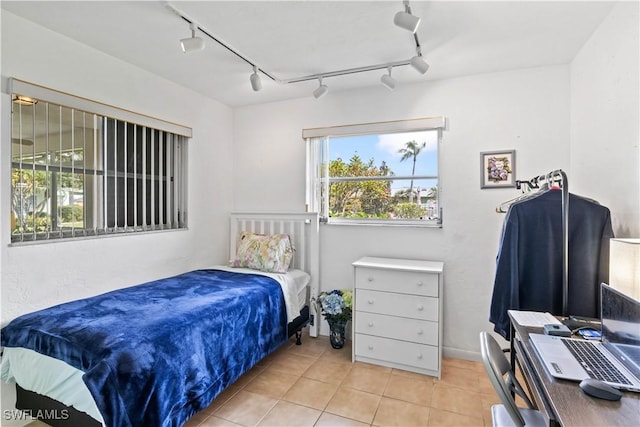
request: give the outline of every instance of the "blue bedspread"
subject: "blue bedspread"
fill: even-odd
[[[214,270],[199,270],[180,275],[63,304],[22,316],[14,320],[1,331],[1,345],[9,347],[23,347],[60,359],[85,372],[83,379],[94,398],[107,426],[180,426],[196,412],[207,407],[224,388],[287,340],[286,313],[282,291],[277,281],[264,276]]]

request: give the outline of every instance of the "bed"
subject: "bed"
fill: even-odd
[[[21,409],[51,425],[59,426],[180,426],[194,414],[208,406],[223,389],[294,335],[300,343],[300,329],[310,323],[310,336],[317,336],[316,313],[309,297],[317,294],[319,270],[318,261],[318,222],[316,214],[287,214],[235,213],[231,216],[229,247],[233,266],[214,266],[60,305],[16,318],[2,331],[3,357],[0,373],[1,378],[16,381],[17,397],[16,408]],[[243,263],[242,251],[258,240],[269,239],[275,235],[290,239],[295,251],[291,252],[290,269],[285,273],[278,269],[268,272],[258,271]]]

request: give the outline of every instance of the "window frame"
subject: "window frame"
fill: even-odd
[[[49,194],[47,214],[51,223],[44,232],[36,229],[36,211],[32,212],[33,230],[14,233],[12,217],[11,245],[66,241],[76,239],[125,235],[133,233],[187,229],[188,201],[188,140],[192,135],[191,128],[65,93],[17,79],[11,78],[9,82],[12,122],[13,124],[16,104],[19,108],[18,142],[11,141],[10,169],[19,173],[21,181],[24,173],[32,172],[32,185],[35,189],[35,171],[45,172],[45,194]],[[62,173],[71,174],[73,179],[81,179],[83,207],[82,227],[76,227],[73,215],[71,228],[56,227],[58,214],[58,191],[64,188],[56,184],[57,178],[62,179]],[[15,99],[26,97],[44,104],[45,135],[40,140],[46,155],[36,151],[36,103],[30,106],[19,105]],[[23,138],[30,136],[22,130],[22,108],[31,108],[33,156],[30,161],[23,162]],[[50,149],[49,108],[60,111],[60,146]],[[76,150],[82,151],[82,164],[74,171],[73,155],[70,168],[59,156],[68,151],[75,155]],[[71,114],[69,134],[65,137],[66,145],[70,144],[70,150],[62,142],[62,113]],[[167,167],[156,172],[143,169],[148,162],[154,162],[154,152],[159,168]],[[153,209],[153,195],[157,192],[160,198],[156,213]],[[112,192],[118,188],[124,189],[124,195],[108,194],[108,184]],[[134,164],[132,170],[128,170],[126,164],[119,170],[121,162]],[[147,148],[145,153],[136,152],[137,144]],[[151,191],[151,209],[144,195]],[[124,214],[117,209],[124,196]],[[77,115],[83,119],[82,124],[73,123]],[[90,142],[86,142],[85,129],[91,133]],[[16,143],[19,147],[18,159],[13,149]],[[85,125],[85,117],[92,121],[88,129]],[[127,187],[132,187],[133,195],[127,195]],[[79,125],[83,135],[76,135]],[[142,170],[135,169],[138,163],[142,164]],[[143,189],[142,194],[135,193],[138,188]],[[37,157],[43,157],[45,162],[37,161]],[[10,180],[12,199],[14,190]],[[88,217],[87,209],[94,213]],[[131,207],[133,212],[127,212],[127,207]],[[159,212],[159,219],[152,216]],[[166,192],[167,200],[161,199]],[[115,128],[121,129],[119,136]],[[129,134],[134,136],[127,141]],[[36,200],[35,190],[32,196]]]
[[[440,147],[442,140],[442,132],[446,129],[447,121],[444,116],[370,123],[317,128],[303,129],[302,136],[306,144],[306,209],[312,211],[318,211],[321,223],[336,225],[360,225],[430,227],[442,227],[442,219],[443,209],[440,197],[441,180],[440,171]],[[437,157],[438,167],[436,176],[416,175],[412,179],[436,179],[438,196],[438,218],[433,220],[349,218],[328,217],[328,206],[329,200],[328,194],[330,182],[368,180],[364,177],[342,178],[323,178],[323,174],[328,176],[329,159],[328,150],[329,140],[334,137],[389,134],[421,131],[437,131]],[[387,180],[382,177],[373,180]],[[321,198],[324,192],[328,197]],[[320,202],[325,202],[323,207]]]

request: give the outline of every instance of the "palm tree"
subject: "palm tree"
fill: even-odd
[[[413,203],[413,177],[415,173],[415,169],[416,161],[417,157],[420,153],[426,146],[426,141],[419,144],[414,140],[405,143],[405,147],[401,148],[398,153],[402,154],[401,162],[402,161],[412,158],[413,162],[412,169],[412,178],[410,183],[409,196],[409,203]]]

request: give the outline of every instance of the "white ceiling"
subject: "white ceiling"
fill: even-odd
[[[175,1],[170,3],[206,30],[279,79],[284,79],[409,59],[415,54],[413,35],[393,24],[394,13],[404,9],[402,1]],[[277,83],[262,75],[263,90],[254,93],[249,83],[250,66],[205,36],[206,49],[185,55],[179,47],[179,39],[191,36],[188,23],[176,15],[164,2],[154,1],[1,1],[1,7],[6,10],[231,106],[239,106],[307,96],[319,85],[313,81],[287,84]],[[569,63],[613,7],[614,2],[576,1],[410,1],[413,14],[422,18],[418,33],[424,57],[431,67],[423,76],[408,66],[395,68],[392,74],[399,84],[520,68]],[[378,83],[383,70],[324,79],[331,92],[369,86],[387,90]]]

